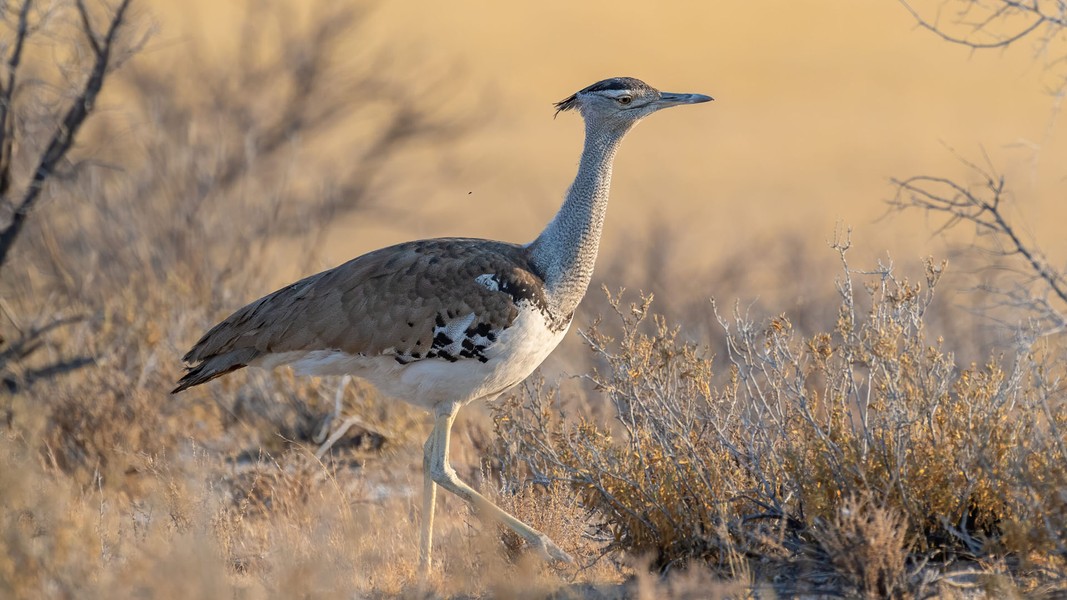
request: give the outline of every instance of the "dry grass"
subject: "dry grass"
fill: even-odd
[[[648,296],[630,305],[612,298],[619,335],[610,338],[598,324],[584,335],[600,363],[588,381],[611,402],[613,423],[601,423],[564,411],[554,392],[531,386],[496,413],[507,467],[516,479],[570,486],[590,512],[591,524],[609,549],[652,557],[652,565],[664,571],[699,560],[729,577],[765,579],[769,564],[790,572],[778,588],[785,592],[849,590],[872,597],[923,595],[936,588],[937,573],[957,563],[994,562],[987,572],[1008,574],[1021,590],[1063,583],[1067,542],[1062,494],[1067,458],[1062,432],[1067,410],[1061,382],[1065,372],[1059,348],[1053,340],[977,365],[957,367],[944,339],[928,339],[923,321],[944,266],[929,262],[920,284],[898,278],[887,264],[860,276],[845,263],[847,244],[841,241],[840,313],[833,331],[800,336],[785,315],[757,322],[740,311],[719,319],[727,341],[726,368],[716,373],[707,350],[679,338],[679,329],[651,316]]]
[[[470,408],[457,424],[454,462],[463,477],[579,557],[576,566],[555,570],[526,555],[518,541],[444,494],[436,535],[440,565],[423,589],[414,574],[425,415],[357,383],[341,390],[345,410],[363,421],[323,461],[315,460],[313,439],[337,392],[338,380],[297,379],[287,372],[238,374],[174,398],[167,394],[179,372],[178,357],[200,331],[241,303],[318,266],[314,249],[324,222],[397,192],[374,175],[411,151],[431,152],[463,123],[462,115],[443,115],[422,103],[423,90],[338,63],[338,42],[358,35],[364,13],[321,9],[319,19],[282,15],[294,28],[256,21],[283,9],[252,12],[241,44],[286,52],[249,52],[240,68],[218,70],[192,50],[180,64],[118,70],[62,170],[50,181],[0,279],[0,596],[13,598],[176,597],[298,597],[735,598],[797,593],[901,596],[925,593],[1052,596],[1063,591],[1067,530],[1062,347],[1050,336],[1020,352],[991,353],[932,305],[942,266],[930,263],[918,285],[898,278],[889,266],[861,275],[843,263],[835,302],[830,272],[795,239],[773,247],[783,273],[806,272],[803,304],[768,295],[751,312],[789,315],[766,319],[738,310],[725,317],[704,303],[703,280],[664,270],[674,251],[664,230],[642,268],[669,298],[670,320],[652,317],[650,298],[630,305],[614,297],[586,309],[614,316],[582,333],[592,351],[570,357],[566,369],[583,377],[564,391],[533,382],[489,414]],[[19,109],[20,153],[38,151],[57,117],[27,96]],[[339,118],[359,120],[368,131],[342,148],[320,146]],[[707,278],[721,283],[751,276],[742,251]],[[951,350],[961,346],[984,360],[959,367]],[[607,280],[629,280],[634,265],[604,269]],[[14,176],[24,184],[34,163],[20,154]],[[399,60],[367,49],[367,65]],[[288,36],[270,45],[257,37],[271,30]],[[746,278],[749,288],[780,283]],[[946,339],[928,333],[933,321]]]
[[[891,509],[879,507],[870,500],[853,495],[844,501],[832,521],[816,524],[811,533],[833,568],[847,582],[847,589],[853,590],[869,598],[905,598],[915,595],[908,593],[907,559],[911,545],[908,540],[908,529],[903,519]]]

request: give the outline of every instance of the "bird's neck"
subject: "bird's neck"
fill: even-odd
[[[628,129],[603,131],[592,128],[587,124],[585,142],[576,179],[569,189],[559,212],[530,246],[532,261],[545,279],[547,297],[551,310],[557,318],[569,319],[586,292],[592,276],[608,202],[613,160],[620,142]]]

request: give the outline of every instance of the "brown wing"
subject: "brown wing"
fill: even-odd
[[[434,346],[434,329],[454,318],[475,314],[470,329],[483,332],[500,331],[508,327],[517,315],[517,302],[523,298],[545,308],[541,279],[531,267],[524,248],[510,244],[458,238],[448,238],[405,243],[369,253],[337,267],[296,282],[243,307],[207,332],[182,359],[191,366],[174,392],[194,386],[244,366],[269,353],[331,349],[362,355],[396,354],[399,360],[424,359]],[[478,276],[490,274],[496,286],[478,282]]]

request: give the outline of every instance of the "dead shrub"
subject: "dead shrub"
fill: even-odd
[[[650,297],[628,304],[609,294],[620,337],[609,338],[598,324],[583,333],[599,366],[588,378],[613,409],[613,423],[597,423],[563,413],[551,390],[529,386],[498,411],[496,420],[508,475],[517,481],[562,482],[573,488],[602,530],[607,549],[653,557],[652,566],[661,570],[699,558],[732,577],[750,568],[752,558],[774,562],[791,561],[820,545],[835,549],[824,554],[829,564],[795,576],[796,589],[815,589],[822,584],[816,572],[837,571],[865,594],[909,594],[903,571],[906,558],[922,555],[942,562],[999,555],[1035,556],[1064,568],[1063,505],[1050,487],[1062,481],[1067,458],[1062,426],[1067,408],[1060,383],[1066,365],[1046,348],[1026,347],[1013,355],[992,357],[984,364],[958,368],[943,339],[928,340],[924,318],[945,265],[928,261],[918,284],[896,277],[891,264],[858,275],[846,262],[847,241],[836,244],[844,271],[838,282],[841,304],[835,329],[809,336],[798,335],[785,315],[758,323],[736,308],[729,318],[716,312],[725,337],[725,369],[714,370],[706,349],[679,339],[679,330],[650,315]]]

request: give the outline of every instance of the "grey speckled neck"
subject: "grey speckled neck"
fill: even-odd
[[[560,210],[539,236],[529,246],[533,263],[545,278],[547,298],[552,312],[556,317],[568,319],[586,293],[593,273],[608,202],[613,160],[620,142],[631,126],[598,129],[587,122],[585,142],[576,178],[567,193]]]

